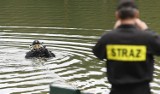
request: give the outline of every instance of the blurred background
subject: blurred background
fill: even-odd
[[[105,62],[97,59],[92,53],[91,49],[94,45],[99,37],[105,32],[109,32],[113,27],[116,20],[114,16],[115,11],[118,0],[1,0],[0,3],[0,76],[0,94],[49,94],[49,84],[53,82],[61,84],[65,80],[67,83],[76,87],[83,91],[98,94],[107,94],[110,90],[110,85],[107,80],[106,73]],[[160,0],[135,0],[138,6],[140,11],[140,18],[147,23],[149,27],[158,33],[160,33],[160,6],[159,8]],[[38,39],[46,45],[48,49],[55,53],[56,57],[49,59],[33,59],[29,60],[24,58],[26,52],[30,50],[29,46],[34,39]],[[153,94],[160,94],[160,60],[157,56],[155,60],[156,61],[155,65],[154,80],[151,84]]]

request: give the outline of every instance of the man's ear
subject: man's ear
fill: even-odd
[[[115,16],[118,21],[119,19],[119,14],[117,10],[115,13]]]

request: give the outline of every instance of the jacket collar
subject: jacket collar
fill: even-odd
[[[120,28],[136,28],[136,26],[135,25],[127,24],[123,24],[117,27]]]

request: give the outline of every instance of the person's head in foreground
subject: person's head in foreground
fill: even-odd
[[[127,0],[122,0],[119,4],[117,8],[116,15],[117,19],[123,20],[128,19],[134,19],[139,17],[139,12],[137,7],[134,2],[135,1]]]
[[[119,26],[123,24],[133,24],[139,28],[140,29],[144,31],[147,29],[148,29],[148,27],[145,22],[141,21],[139,18],[139,11],[133,0],[124,0],[120,1],[120,2],[118,6],[115,14],[117,21],[114,27],[115,30],[118,26]]]

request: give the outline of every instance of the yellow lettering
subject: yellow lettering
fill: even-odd
[[[146,51],[147,49],[145,45],[107,45],[106,48],[107,59],[110,60],[125,61],[145,61],[146,59]]]

